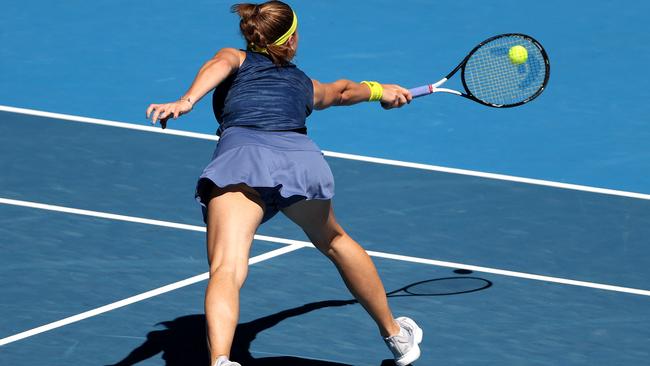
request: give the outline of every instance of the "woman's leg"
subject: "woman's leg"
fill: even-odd
[[[207,334],[211,360],[212,366],[219,356],[229,356],[239,315],[239,292],[247,276],[249,253],[254,235],[263,218],[264,210],[264,205],[256,191],[244,185],[223,188],[214,187],[208,205],[207,252],[210,269],[210,277],[205,296],[205,308],[207,323]]]
[[[368,312],[375,321],[382,336],[387,337],[399,334],[400,328],[395,322],[387,301],[385,290],[371,259],[362,247],[347,234],[336,221],[330,200],[304,200],[282,210],[284,214],[301,227],[315,246],[335,264],[349,290]]]

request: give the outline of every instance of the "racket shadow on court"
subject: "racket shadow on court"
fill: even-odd
[[[166,366],[208,366],[209,359],[205,336],[205,316],[201,314],[194,314],[159,323],[164,329],[153,331],[147,334],[146,341],[112,366],[130,366],[161,354]],[[349,364],[332,361],[282,355],[256,358],[250,351],[252,343],[260,333],[287,319],[297,317],[320,309],[358,304],[357,300],[325,300],[311,303],[285,310],[245,323],[240,323],[237,327],[230,358],[246,366],[354,366]],[[456,276],[416,282],[387,294],[390,298],[412,296],[447,296],[464,294],[484,290],[492,286],[492,282],[482,278],[466,276]],[[379,366],[395,366],[393,359],[382,360]]]

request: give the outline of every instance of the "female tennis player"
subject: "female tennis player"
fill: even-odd
[[[383,85],[376,82],[356,82],[341,80],[331,83],[323,83],[309,78],[291,62],[298,47],[297,16],[288,5],[280,1],[271,1],[261,4],[236,4],[231,9],[240,16],[240,29],[247,43],[246,51],[225,47],[202,66],[188,91],[177,101],[164,104],[150,104],[146,117],[165,128],[169,118],[176,118],[191,111],[195,103],[214,88],[213,107],[221,136],[212,159],[197,182],[196,197],[202,206],[207,228],[207,247],[210,275],[205,298],[205,304],[211,365],[222,366],[240,366],[228,359],[239,314],[239,293],[247,275],[249,254],[255,232],[260,224],[268,220],[280,211],[301,227],[315,246],[335,264],[348,288],[375,321],[382,336],[400,366],[409,364],[419,357],[422,331],[411,319],[404,317],[394,319],[388,304],[384,288],[373,263],[365,251],[337,223],[331,202],[334,192],[333,176],[318,146],[306,135],[305,120],[312,110],[354,104],[366,101],[378,101],[387,109],[403,106],[412,100],[409,91],[397,85]]]

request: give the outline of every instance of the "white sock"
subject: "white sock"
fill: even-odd
[[[229,361],[227,357],[225,356],[220,356],[216,361],[214,365],[215,366],[220,366],[224,364]]]

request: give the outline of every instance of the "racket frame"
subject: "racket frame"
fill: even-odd
[[[487,106],[497,108],[510,108],[524,104],[534,99],[544,91],[548,82],[550,74],[550,64],[548,56],[546,52],[539,42],[532,37],[521,33],[506,33],[491,37],[483,41],[473,48],[461,62],[446,76],[435,83],[414,88],[409,90],[415,98],[439,92],[447,93],[461,96]],[[543,57],[545,68],[545,76],[541,87],[534,94],[522,101],[510,104],[496,104],[483,101],[475,97],[469,89],[465,80],[465,67],[470,57],[480,48],[484,45],[496,39],[510,36],[521,37],[531,42],[534,46],[538,48]],[[461,69],[461,80],[465,93],[456,90],[440,87],[458,72]]]

